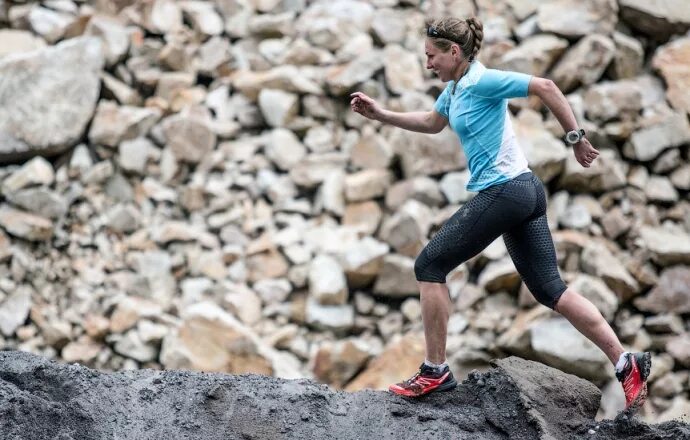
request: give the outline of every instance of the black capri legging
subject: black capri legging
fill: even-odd
[[[418,281],[445,283],[447,274],[459,265],[479,253],[502,234],[511,258],[527,287],[540,303],[553,309],[566,287],[558,271],[556,255],[546,216],[546,200],[543,185],[539,178],[531,172],[526,172],[507,182],[493,186],[481,191],[450,218],[420,253],[415,263],[415,274]]]

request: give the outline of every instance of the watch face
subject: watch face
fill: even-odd
[[[575,143],[579,141],[581,137],[580,136],[579,132],[575,131],[572,131],[567,133],[566,138],[569,143]]]

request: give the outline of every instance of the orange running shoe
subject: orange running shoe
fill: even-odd
[[[423,363],[420,367],[419,371],[409,379],[403,382],[389,386],[389,391],[396,394],[409,397],[418,397],[436,391],[450,391],[456,387],[457,383],[447,365],[441,369],[436,369]]]
[[[643,353],[625,353],[626,364],[622,371],[616,373],[616,377],[622,384],[624,390],[626,401],[626,410],[635,410],[644,404],[647,397],[647,379],[651,370],[651,355],[648,351]]]

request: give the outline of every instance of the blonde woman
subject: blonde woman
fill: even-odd
[[[449,272],[481,251],[502,234],[512,260],[525,284],[540,303],[558,312],[604,352],[612,363],[624,389],[627,408],[637,408],[645,401],[647,393],[646,381],[651,368],[651,353],[626,353],[611,327],[592,303],[564,283],[559,274],[556,256],[546,217],[546,200],[542,182],[530,171],[527,161],[514,136],[507,108],[507,99],[537,95],[554,115],[566,132],[565,141],[571,145],[577,161],[584,167],[589,167],[599,154],[579,127],[572,110],[563,94],[551,80],[520,73],[488,69],[477,60],[483,37],[483,25],[477,17],[466,19],[446,18],[428,23],[425,42],[426,66],[447,84],[431,111],[399,113],[383,109],[375,100],[360,92],[351,94],[351,109],[365,117],[417,132],[439,133],[448,123],[461,140],[471,176],[466,189],[478,193],[450,218],[417,257],[414,270],[419,285],[426,345],[426,357],[418,372],[406,381],[389,386],[393,393],[414,397],[437,391],[452,390],[457,384],[446,362],[447,324],[451,305],[445,281]]]

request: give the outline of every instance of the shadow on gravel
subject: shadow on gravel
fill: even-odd
[[[288,380],[255,375],[234,376],[216,373],[144,370],[104,374],[78,365],[59,364],[29,353],[8,351],[0,353],[0,432],[3,440],[162,439],[396,439],[469,439],[483,440],[506,439],[524,440],[547,439],[690,439],[690,425],[677,422],[648,425],[632,417],[620,416],[615,420],[594,422],[601,395],[598,389],[589,382],[538,363],[514,357],[496,361],[489,372],[472,374],[453,391],[435,394],[414,400],[379,391],[340,392],[308,380]]]

